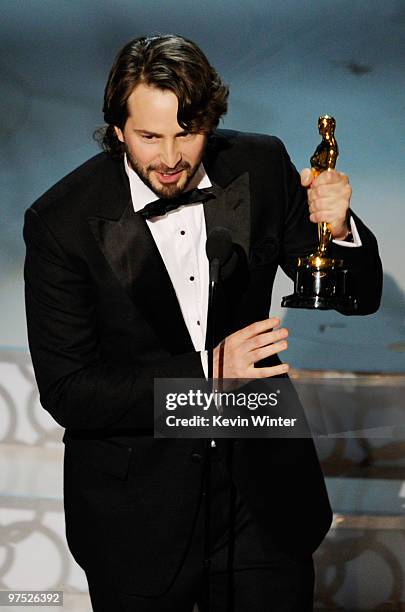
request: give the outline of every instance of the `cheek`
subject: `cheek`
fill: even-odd
[[[156,153],[151,149],[153,148],[147,145],[143,146],[138,143],[131,142],[127,142],[127,146],[130,153],[133,158],[137,161],[140,166],[145,167],[154,161],[156,157]]]
[[[188,159],[193,166],[201,160],[204,148],[204,144],[198,143],[199,144],[193,143],[187,149],[186,154]]]

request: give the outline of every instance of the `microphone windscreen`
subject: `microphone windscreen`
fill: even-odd
[[[225,264],[232,255],[232,248],[233,246],[231,233],[228,229],[221,227],[216,227],[211,230],[206,242],[206,252],[209,262],[213,261],[214,259],[218,259],[221,266]]]

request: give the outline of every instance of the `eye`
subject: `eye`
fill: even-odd
[[[142,134],[141,136],[143,140],[149,141],[153,141],[156,140],[156,136],[149,134]]]

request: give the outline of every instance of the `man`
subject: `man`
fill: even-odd
[[[208,454],[211,462],[211,610],[225,610],[228,505],[231,482],[225,459],[227,445],[220,442],[209,452],[203,440],[153,440],[153,378],[158,377],[203,377],[206,369],[205,342],[208,272],[204,241],[214,226],[228,227],[238,251],[238,265],[225,285],[223,319],[214,356],[214,374],[230,378],[286,377],[288,368],[276,355],[287,348],[287,332],[269,312],[272,286],[278,264],[292,277],[296,257],[313,251],[317,241],[317,221],[329,221],[335,241],[331,250],[350,265],[361,315],[377,310],[381,292],[381,266],[374,236],[349,209],[350,189],[347,177],[333,170],[313,180],[310,172],[304,172],[301,181],[281,142],[273,137],[216,130],[220,117],[226,112],[228,91],[197,45],[181,37],[168,35],[137,39],[127,44],[116,58],[105,89],[104,117],[108,127],[103,135],[104,152],[92,158],[54,186],[27,211],[24,232],[27,248],[25,271],[27,315],[30,347],[42,404],[65,429],[64,491],[67,539],[73,555],[86,572],[94,611],[190,611],[196,601],[202,612],[207,609],[203,591],[204,517],[201,493]],[[233,476],[237,491],[235,525],[234,578],[236,611],[271,610],[307,611],[312,609],[313,583],[312,554],[330,527],[331,511],[312,440],[238,440],[234,447]],[[198,187],[196,203],[180,206],[176,197]],[[168,203],[168,213],[159,207]]]

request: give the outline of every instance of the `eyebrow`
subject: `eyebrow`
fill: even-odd
[[[139,129],[133,129],[134,132],[138,133],[145,134],[156,137],[163,137],[163,135],[158,133],[152,132],[147,130]],[[182,130],[182,131],[175,134],[175,136],[179,136],[189,133],[185,130]]]

